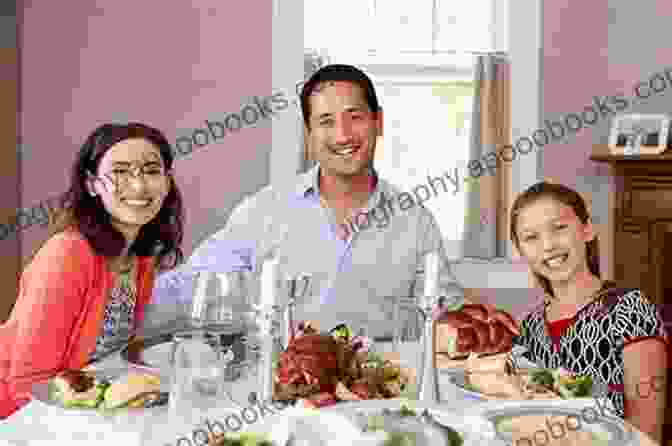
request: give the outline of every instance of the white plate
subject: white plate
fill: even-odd
[[[450,383],[458,388],[460,392],[470,397],[475,398],[482,400],[505,400],[508,398],[498,398],[495,396],[486,395],[480,392],[471,390],[467,387],[465,375],[464,371],[450,373],[448,379]],[[589,400],[592,398],[576,398],[580,400],[585,399]]]
[[[633,443],[637,437],[631,429],[627,428],[622,419],[605,412],[603,416],[593,401],[584,399],[568,400],[504,401],[491,401],[467,408],[463,412],[465,416],[482,418],[487,421],[482,434],[490,441],[495,441],[502,444],[512,444],[512,438],[504,432],[498,433],[495,424],[498,419],[530,415],[539,416],[572,416],[578,419],[574,430],[582,430],[609,436],[608,441],[603,445],[616,446],[627,446]],[[545,423],[536,431],[543,431],[550,435],[549,427]],[[552,433],[559,435],[557,428]],[[537,439],[538,444],[542,444],[543,440]],[[592,413],[596,413],[596,418],[593,418]],[[589,411],[591,407],[595,412]],[[593,444],[599,444],[596,440]],[[530,443],[534,444],[533,438]]]
[[[499,398],[495,396],[486,395],[477,391],[469,390],[466,386],[465,371],[460,371],[451,373],[448,378],[448,382],[456,387],[463,394],[468,397],[482,401],[509,401],[513,398]],[[580,398],[573,398],[571,399],[580,403],[590,403],[595,401],[592,397],[584,397]],[[564,399],[558,396],[558,400],[562,400]],[[541,401],[543,400],[531,400],[534,401]],[[548,401],[546,398],[543,401]],[[528,399],[523,401],[529,401]]]

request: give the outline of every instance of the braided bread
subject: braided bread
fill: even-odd
[[[470,353],[493,354],[508,351],[512,348],[514,336],[518,335],[519,331],[516,321],[507,313],[490,306],[475,304],[467,304],[457,311],[445,311],[438,315],[437,324],[448,326],[448,331],[457,337],[456,352],[447,352],[452,356],[464,356]],[[438,351],[446,351],[446,346],[441,344],[447,340],[439,339]]]

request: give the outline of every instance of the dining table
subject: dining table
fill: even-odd
[[[214,424],[213,420],[222,420],[231,414],[241,414],[240,408],[223,401],[221,407],[213,408],[206,413],[200,412],[192,416],[172,413],[166,406],[149,409],[127,411],[104,417],[97,413],[78,410],[69,411],[49,405],[34,399],[0,424],[0,445],[27,446],[68,445],[113,446],[171,446],[206,445],[203,435],[195,436],[195,431],[207,432],[207,423]],[[458,388],[450,378],[455,373],[460,373],[464,366],[464,361],[452,360],[442,353],[435,356],[438,371],[439,403],[440,409],[457,413],[478,410],[479,406],[484,407],[489,403],[472,396]],[[121,354],[117,353],[94,365],[97,370],[131,370],[134,366],[123,359]],[[384,353],[390,358],[403,357],[405,362],[418,360],[420,353],[419,342],[405,344],[401,351]],[[257,388],[257,380],[253,374],[237,381],[235,385],[251,392]],[[635,444],[650,446],[657,444],[650,438],[625,422],[626,426],[635,432]],[[283,417],[282,409],[269,410],[259,422],[272,423]]]

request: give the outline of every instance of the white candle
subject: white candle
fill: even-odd
[[[200,320],[206,317],[205,311],[206,305],[208,283],[213,273],[203,271],[198,273],[196,280],[196,285],[193,299],[192,310],[192,319]]]
[[[440,258],[437,252],[431,252],[425,255],[425,269],[424,267],[425,275],[425,284],[424,293],[425,303],[431,298],[436,297],[438,292],[438,285]]]
[[[278,265],[278,257],[274,257],[264,261],[262,266],[261,283],[261,302],[262,307],[267,308],[273,306],[276,301],[275,297]]]

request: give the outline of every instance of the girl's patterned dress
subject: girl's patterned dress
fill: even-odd
[[[630,343],[651,338],[660,339],[667,343],[667,334],[661,317],[656,305],[650,302],[639,289],[624,289],[614,288],[613,283],[605,282],[604,286],[594,299],[581,307],[573,317],[549,323],[546,318],[545,306],[537,309],[527,316],[521,323],[521,335],[513,342],[529,349],[523,356],[545,368],[563,368],[580,375],[590,375],[598,386],[606,384],[606,394],[619,417],[624,418],[624,390],[623,347]]]

